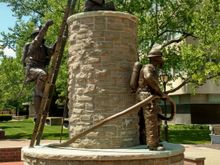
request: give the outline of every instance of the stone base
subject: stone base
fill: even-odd
[[[220,135],[218,135],[210,134],[211,140],[211,144],[220,144]]]
[[[198,158],[192,157],[188,157],[188,156],[184,158],[184,165],[204,165],[205,163],[205,157],[196,157]]]
[[[50,148],[46,146],[40,146],[33,148],[28,148],[26,147],[22,149],[23,153],[24,164],[27,165],[43,164],[46,165],[68,165],[72,164],[77,165],[83,165],[87,164],[92,165],[129,165],[127,164],[141,165],[145,164],[152,165],[184,165],[184,147],[178,144],[164,143],[166,150],[164,151],[150,151],[144,146],[139,146],[131,148],[123,149],[89,149],[65,147],[66,148]]]
[[[62,123],[62,117],[47,117],[46,122],[46,124],[51,126],[54,125],[61,125]]]

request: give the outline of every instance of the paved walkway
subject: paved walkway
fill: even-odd
[[[207,147],[192,145],[182,145],[185,147],[185,151],[184,155],[187,157],[205,157],[205,165],[219,165],[220,163],[220,149],[216,149]]]
[[[1,163],[0,161],[0,165],[23,165],[25,163],[21,162],[3,162]]]
[[[192,145],[183,145],[185,148],[185,156],[192,157],[205,157],[205,165],[219,165],[220,163],[220,145],[216,147],[215,145],[214,148],[210,148],[211,145],[210,144],[207,148],[205,145],[200,146]],[[21,147],[28,146],[29,144],[29,140],[0,140],[0,148],[13,147]],[[42,139],[41,144],[58,143],[59,143],[59,140],[52,141],[50,140],[43,140]],[[8,163],[5,162],[4,164],[2,163],[0,163],[0,165],[23,165],[23,163],[21,162]]]
[[[20,147],[29,146],[30,140],[19,140],[21,139],[16,140],[16,139],[11,140],[5,139],[7,140],[0,140],[0,148],[5,148],[16,147]],[[59,140],[42,140],[41,143],[42,144],[57,143],[59,143]]]
[[[16,140],[15,139],[11,140],[0,140],[0,148],[9,148],[20,147],[29,146],[30,140],[18,140],[20,139]],[[20,162],[0,162],[0,165],[24,165],[23,161],[18,161]],[[54,141],[48,140],[43,140],[42,139],[41,144],[57,143],[59,143],[59,141],[57,140],[52,140]],[[22,157],[21,159],[23,159]]]

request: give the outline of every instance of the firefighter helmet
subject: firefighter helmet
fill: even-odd
[[[40,31],[40,28],[38,27],[36,28],[32,31],[31,36],[32,38],[36,36]]]
[[[156,45],[158,46],[154,46],[150,51],[148,54],[149,59],[151,57],[153,57],[162,56],[161,47],[160,45]]]

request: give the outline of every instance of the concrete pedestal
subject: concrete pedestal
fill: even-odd
[[[26,165],[120,165],[144,165],[142,164],[151,165],[184,165],[184,154],[183,156],[184,148],[180,145],[176,144],[164,143],[166,150],[164,151],[150,151],[144,146],[139,146],[130,148],[122,149],[83,149],[67,147],[68,148],[50,148],[46,146],[42,146],[34,148],[22,148],[23,153],[24,163]]]

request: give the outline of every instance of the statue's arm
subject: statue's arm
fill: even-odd
[[[28,55],[28,50],[30,43],[29,43],[25,44],[25,45],[23,49],[23,53],[21,61],[24,67],[25,66],[26,66],[25,60]]]
[[[32,42],[32,47],[36,47],[40,45],[42,42],[44,38],[44,36],[45,36],[48,29],[53,23],[53,21],[52,20],[48,20],[45,24],[40,30],[39,33]]]
[[[51,47],[47,47],[47,53],[50,58],[53,54],[54,54],[57,42],[57,40]]]
[[[144,78],[149,86],[154,90],[155,94],[160,95],[158,96],[162,96],[164,95],[159,86],[158,82],[159,81],[155,79],[155,76],[154,67],[149,65],[148,66],[143,68],[143,74]]]

